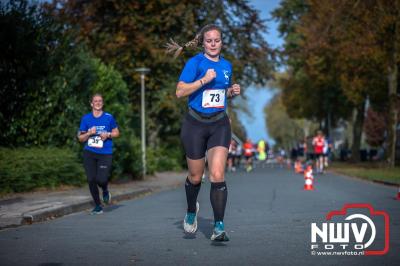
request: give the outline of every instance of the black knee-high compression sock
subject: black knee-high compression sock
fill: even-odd
[[[199,184],[195,185],[190,182],[188,178],[187,177],[185,184],[185,188],[187,201],[188,209],[187,207],[187,212],[194,213],[196,213],[196,203],[198,194],[200,190],[201,185],[201,181]]]
[[[227,200],[228,191],[227,190],[226,182],[219,182],[215,183],[211,183],[210,198],[214,214],[214,221],[223,221]]]

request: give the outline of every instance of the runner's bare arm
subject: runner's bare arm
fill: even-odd
[[[115,129],[112,129],[110,136],[111,138],[115,138],[119,137],[120,133],[118,128],[113,128]]]
[[[87,141],[88,137],[89,139],[89,133],[87,132],[82,131],[78,132],[78,137],[77,135],[79,142],[83,142]]]
[[[117,128],[113,128],[111,132],[105,132],[100,134],[100,136],[103,141],[107,139],[108,138],[115,138],[119,137],[119,129]]]
[[[78,135],[78,140],[81,142],[86,142],[90,136],[96,132],[96,128],[94,127],[90,128],[87,132],[84,131],[80,131]]]
[[[182,81],[178,82],[176,92],[176,97],[179,98],[188,96],[197,90],[202,87],[202,78],[191,83],[186,83]]]
[[[178,82],[177,86],[176,93],[177,98],[185,97],[190,95],[204,85],[212,81],[216,76],[215,70],[213,69],[208,69],[204,77],[201,78],[191,83],[186,83],[182,81]]]

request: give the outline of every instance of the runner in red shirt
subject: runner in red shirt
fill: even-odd
[[[325,142],[325,138],[322,131],[320,130],[319,130],[314,138],[312,143],[314,148],[314,152],[316,159],[316,172],[319,173],[323,173],[324,169],[323,156],[323,151]]]
[[[243,153],[245,157],[246,161],[246,171],[249,172],[252,170],[252,158],[254,154],[254,149],[253,144],[250,139],[247,139],[245,143],[243,145]]]

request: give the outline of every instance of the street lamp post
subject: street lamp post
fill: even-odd
[[[143,178],[145,177],[146,173],[146,146],[145,125],[145,74],[149,72],[151,70],[150,69],[143,67],[139,68],[136,68],[135,71],[139,73],[140,73],[141,81],[141,138],[142,158],[142,174]]]

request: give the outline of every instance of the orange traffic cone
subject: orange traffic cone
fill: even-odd
[[[397,195],[396,200],[400,200],[400,185],[398,191]]]
[[[314,190],[313,183],[313,178],[314,180],[312,173],[312,168],[311,166],[307,166],[306,170],[304,172],[304,177],[305,181],[304,190]]]
[[[300,161],[296,161],[295,164],[295,173],[303,173],[303,167]]]

